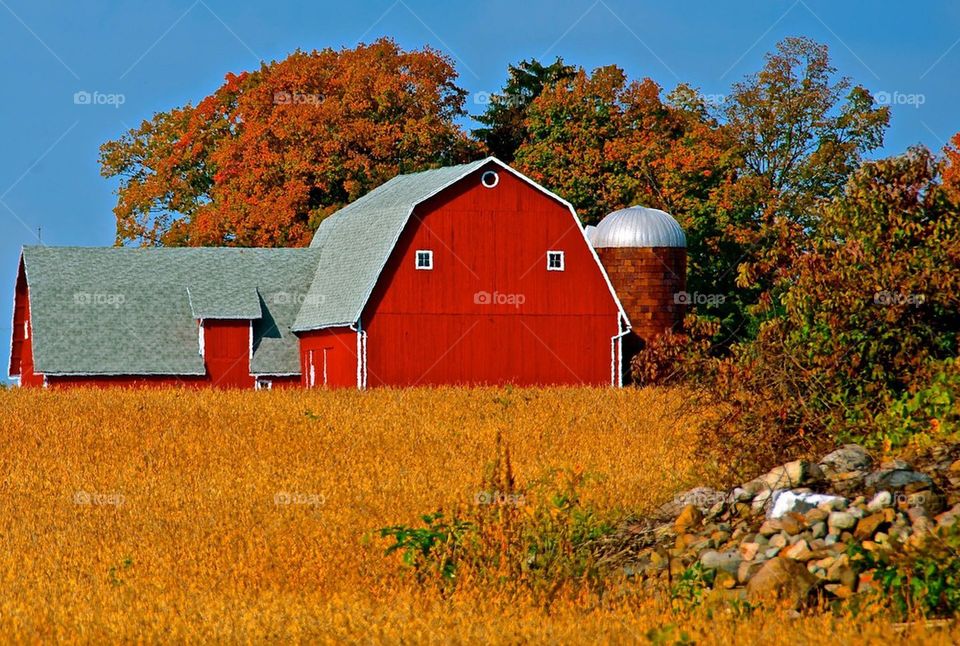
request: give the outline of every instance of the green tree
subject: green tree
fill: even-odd
[[[565,64],[559,56],[554,62],[546,66],[535,59],[524,60],[517,64],[508,66],[508,80],[500,92],[490,96],[490,101],[484,113],[476,118],[484,126],[474,131],[475,136],[486,145],[493,155],[508,163],[513,162],[516,151],[529,135],[525,123],[527,108],[540,94],[544,88],[570,78],[575,74],[575,68]]]
[[[880,148],[889,119],[888,107],[876,107],[869,92],[844,77],[839,78],[830,62],[827,47],[806,38],[788,38],[778,44],[776,52],[767,55],[763,69],[734,86],[721,115],[734,145],[737,179],[714,198],[718,216],[725,225],[727,235],[743,249],[738,266],[738,285],[754,293],[762,311],[776,305],[775,283],[786,276],[782,271],[796,254],[801,253],[817,227],[817,202],[835,196],[868,152]]]

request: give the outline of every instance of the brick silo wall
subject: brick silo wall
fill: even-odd
[[[595,249],[624,308],[632,326],[632,331],[624,340],[624,369],[629,375],[629,360],[647,343],[670,328],[679,332],[686,307],[674,299],[676,294],[686,290],[686,249],[662,247],[648,248],[624,247],[607,247]]]

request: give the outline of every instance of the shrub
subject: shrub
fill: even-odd
[[[960,526],[956,525],[929,535],[920,548],[882,556],[856,547],[851,550],[852,562],[869,574],[868,578],[876,587],[882,604],[904,618],[917,613],[927,617],[937,616],[954,617],[960,610]]]
[[[915,149],[902,156],[865,164],[850,180],[842,194],[826,205],[808,250],[796,249],[788,280],[781,284],[782,298],[753,341],[735,346],[731,357],[721,360],[714,370],[716,393],[736,411],[729,425],[716,431],[746,451],[760,443],[777,448],[777,460],[786,452],[804,451],[841,436],[877,442],[885,438],[899,442],[948,413],[957,396],[957,380],[946,376],[953,370],[947,362],[957,353],[960,316],[960,201],[939,182],[943,163],[925,149]]]

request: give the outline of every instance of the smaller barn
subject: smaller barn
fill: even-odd
[[[23,386],[118,385],[181,385],[243,388],[404,386],[462,384],[558,384],[621,385],[631,324],[620,300],[628,302],[646,337],[677,324],[674,296],[682,251],[676,223],[639,211],[607,217],[590,235],[599,241],[595,250],[570,204],[493,157],[473,163],[398,176],[323,221],[308,249],[24,247],[18,267],[9,371]],[[674,239],[632,237],[622,232],[631,227],[638,231],[672,223]]]

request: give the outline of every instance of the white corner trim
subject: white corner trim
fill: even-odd
[[[623,341],[623,337],[629,333],[631,327],[627,326],[626,328],[622,328],[620,332],[611,338],[611,386],[618,388],[623,388],[623,351],[622,347]],[[618,328],[621,322],[618,316]]]

